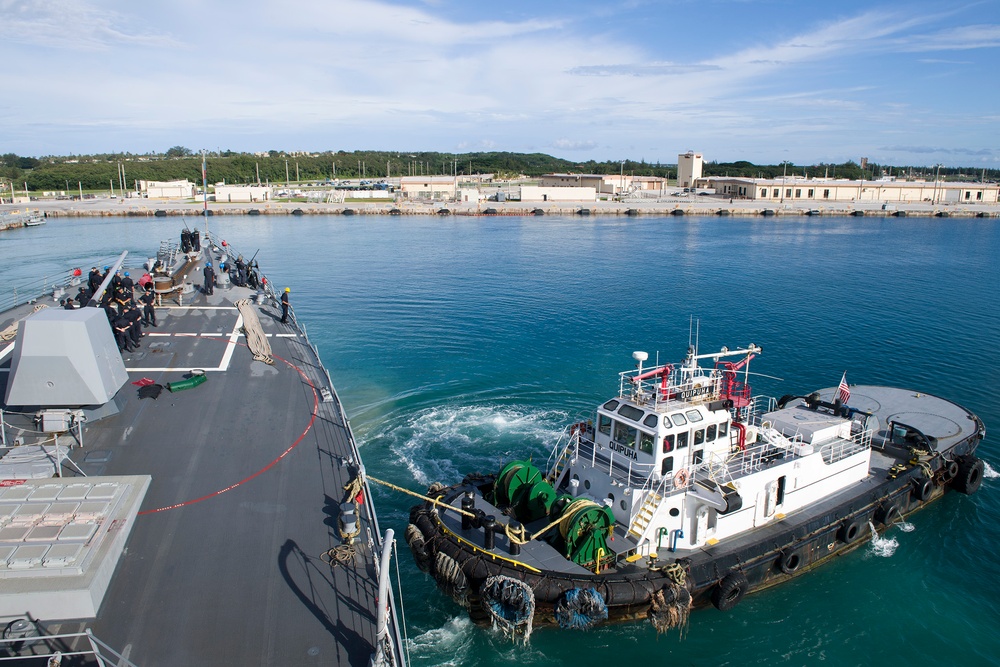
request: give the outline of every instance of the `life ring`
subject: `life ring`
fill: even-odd
[[[681,468],[675,475],[673,481],[674,488],[686,488],[688,484],[689,480],[688,472],[686,468]]]
[[[838,532],[838,539],[846,544],[851,544],[859,537],[865,524],[863,519],[853,519],[842,524]]]
[[[924,477],[918,477],[913,479],[913,483],[912,496],[920,502],[928,502],[933,491],[933,483],[931,479]]]
[[[712,592],[712,601],[714,606],[721,611],[728,611],[735,607],[743,598],[749,589],[749,583],[746,577],[742,572],[733,570],[729,572],[718,584]]]
[[[803,562],[803,558],[801,552],[797,550],[793,550],[786,553],[783,553],[779,561],[780,569],[786,574],[792,574],[800,568]]]

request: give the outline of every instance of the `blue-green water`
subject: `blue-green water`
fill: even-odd
[[[700,350],[757,343],[763,347],[755,389],[774,396],[836,385],[845,369],[849,382],[901,385],[951,398],[979,414],[989,429],[1000,429],[998,350],[1000,342],[1000,295],[997,291],[1000,226],[991,220],[869,219],[563,218],[263,217],[211,219],[211,228],[249,255],[260,247],[259,262],[275,283],[292,287],[292,303],[330,370],[372,474],[418,490],[433,481],[454,482],[470,470],[490,471],[514,454],[544,460],[557,432],[617,390],[617,372],[631,367],[633,349],[676,362],[687,348],[690,316],[700,319]],[[979,452],[991,466],[981,492],[971,497],[952,494],[911,518],[912,532],[892,528],[895,551],[865,547],[781,587],[750,596],[728,615],[710,609],[693,613],[687,635],[658,635],[645,623],[606,627],[586,633],[537,629],[527,647],[516,647],[476,626],[413,565],[404,544],[400,563],[411,657],[413,665],[584,665],[612,661],[639,664],[719,665],[790,664],[997,664],[1000,660],[1000,506],[996,438],[989,433]],[[76,260],[86,268],[123,247],[144,258],[156,250],[154,240],[177,237],[177,220],[50,220],[47,226],[0,234],[0,287],[30,270],[55,274]],[[410,499],[375,488],[382,526],[404,531]]]

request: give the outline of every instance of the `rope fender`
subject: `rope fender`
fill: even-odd
[[[555,604],[554,611],[555,618],[562,629],[570,629],[587,630],[608,618],[608,608],[603,597],[596,589],[592,588],[573,588],[565,591]]]
[[[486,579],[479,591],[483,607],[491,616],[494,627],[499,629],[516,643],[527,643],[532,631],[532,625],[535,607],[534,595],[531,588],[523,582],[503,575],[495,575]]]

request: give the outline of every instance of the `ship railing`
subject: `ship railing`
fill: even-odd
[[[577,427],[582,422],[578,422],[571,425],[567,425],[562,432],[551,450],[546,463],[546,477],[551,484],[556,485],[558,476],[562,473],[560,466],[578,455],[581,432]]]
[[[585,460],[589,459],[593,468],[606,471],[609,477],[613,480],[621,483],[630,488],[643,487],[648,483],[655,469],[655,464],[641,464],[628,457],[596,444],[588,438],[580,438],[578,446],[578,457]]]
[[[93,662],[100,666],[137,667],[137,665],[94,635],[89,628],[83,632],[48,635],[38,633],[36,623],[31,622],[26,626],[29,632],[19,633],[18,637],[0,637],[0,663],[24,663],[31,659],[31,664],[50,665],[69,664],[89,664]]]
[[[655,409],[675,403],[687,403],[707,401],[718,398],[721,387],[721,376],[712,369],[697,368],[677,368],[672,370],[667,377],[667,381],[664,385],[662,376],[653,376],[638,380],[639,370],[632,370],[619,373],[620,379],[619,398],[632,400],[636,404]],[[668,369],[671,365],[661,365],[642,370],[644,375],[660,370]]]
[[[225,255],[225,262],[227,266],[234,264],[241,253],[227,242],[225,246],[209,232],[205,232],[202,242],[203,244],[207,243],[212,248],[217,250]],[[270,300],[277,301],[278,299],[274,291],[271,280],[262,272],[258,268],[257,273],[259,280],[259,290]],[[293,320],[295,320],[294,312],[293,310],[292,315]]]
[[[871,449],[873,433],[873,429],[866,429],[852,435],[850,438],[839,438],[827,443],[821,445],[820,449],[823,459],[826,464],[831,464],[844,459],[860,452]]]

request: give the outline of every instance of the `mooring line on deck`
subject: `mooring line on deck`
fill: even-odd
[[[266,472],[277,464],[297,447],[301,443],[312,428],[318,415],[319,395],[315,385],[306,375],[302,369],[289,361],[277,355],[272,355],[274,359],[279,360],[296,370],[312,391],[314,396],[314,403],[309,422],[296,440],[284,451],[265,466],[247,477],[229,486],[198,498],[193,499],[155,509],[140,511],[138,515],[153,514],[195,504],[220,495],[236,488],[252,480]],[[248,346],[243,343],[236,343],[244,347]],[[228,341],[228,337],[221,339]]]

